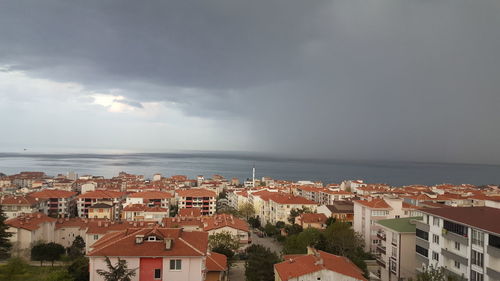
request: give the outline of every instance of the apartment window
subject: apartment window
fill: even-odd
[[[392,247],[392,257],[397,258],[397,248],[396,247]]]
[[[397,245],[398,239],[398,237],[396,233],[392,233],[392,238],[391,240],[392,244]]]
[[[471,279],[469,280],[474,281],[483,281],[484,279],[483,274],[481,274],[475,271],[471,270]]]
[[[182,260],[178,259],[176,260],[170,260],[170,270],[181,270],[182,264]]]
[[[372,210],[372,216],[387,216],[389,212],[387,211],[376,210]]]
[[[439,244],[439,236],[435,234],[433,234],[433,243],[438,244]]]
[[[439,254],[436,252],[432,252],[432,259],[436,261],[439,261]]]
[[[456,261],[454,261],[454,264],[455,268],[460,269],[460,262]]]
[[[484,267],[483,266],[484,257],[483,254],[478,252],[474,250],[472,250],[471,260],[472,264],[474,264],[480,267]]]
[[[500,248],[500,237],[498,236],[494,236],[496,235],[489,234],[489,246],[495,247],[496,248]]]
[[[439,218],[435,217],[433,217],[433,225],[435,226],[439,226]]]
[[[481,247],[485,246],[484,245],[484,234],[478,230],[472,229],[472,244],[477,245]]]
[[[459,251],[460,251],[460,243],[455,241],[454,246],[455,249]]]
[[[421,230],[417,228],[416,231],[416,236],[424,240],[428,241],[428,232]]]
[[[468,228],[467,227],[460,224],[455,223],[448,221],[447,222],[445,219],[443,228],[447,230],[448,231],[464,236],[468,236],[467,235]]]
[[[416,252],[423,256],[427,258],[428,256],[428,249],[424,248],[420,246],[416,245]]]
[[[98,240],[99,236],[98,235],[94,235],[94,240]]]
[[[154,272],[154,279],[161,279],[161,269],[155,269]]]

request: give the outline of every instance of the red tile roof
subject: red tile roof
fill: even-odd
[[[321,251],[317,251],[317,255],[309,255],[299,256],[274,265],[275,268],[281,280],[284,281],[301,276],[322,270],[328,270],[360,280],[367,280],[362,274],[364,273],[348,259],[344,257],[331,254]]]
[[[224,214],[220,214],[209,217],[203,218],[204,228],[205,231],[208,231],[225,227],[229,227],[240,230],[248,232],[249,230],[249,226],[247,222],[232,215]]]
[[[317,203],[300,196],[296,196],[288,194],[282,193],[275,193],[269,196],[269,200],[273,201],[279,204],[291,204],[310,205],[316,205]]]
[[[176,191],[179,197],[215,197],[217,196],[215,192],[210,190],[204,189],[188,189],[186,190],[178,190]]]
[[[28,195],[34,198],[44,198],[48,199],[53,198],[69,198],[77,195],[77,193],[75,192],[62,190],[52,189],[46,189],[38,192],[34,192]]]
[[[206,267],[208,271],[225,271],[228,269],[227,264],[227,258],[225,255],[218,253],[214,252],[210,252],[207,257],[206,262]]]
[[[203,227],[202,217],[176,217],[172,218],[163,218],[162,222],[165,227],[172,228],[176,228],[188,226],[196,226],[200,229],[204,228]]]
[[[142,192],[138,192],[132,193],[127,196],[130,198],[135,198],[154,199],[168,199],[173,197],[170,193],[166,192],[156,191],[146,191]]]
[[[24,205],[31,206],[36,205],[39,201],[34,198],[27,196],[17,196],[9,195],[5,195],[0,198],[0,204],[3,205]]]
[[[304,213],[300,215],[300,219],[302,223],[325,223],[327,219],[326,215],[322,213]]]
[[[500,209],[489,207],[456,207],[452,208],[431,208],[421,209],[422,212],[430,214],[444,218],[453,221],[464,224],[498,234],[500,234],[500,223],[498,223],[498,219],[500,216]]]
[[[89,198],[93,199],[112,198],[120,198],[126,195],[125,194],[124,192],[123,192],[107,190],[97,190],[93,191],[90,191],[83,194],[78,195],[77,198]]]
[[[176,216],[185,217],[199,217],[203,214],[201,214],[201,209],[199,208],[181,208],[180,210],[179,208],[178,215]]]
[[[353,200],[353,202],[358,203],[367,207],[374,209],[392,209],[389,205],[384,199],[375,198],[369,201],[367,200]]]
[[[92,246],[93,250],[87,256],[117,256],[140,257],[155,257],[172,256],[183,257],[206,256],[208,247],[208,233],[204,232],[185,232],[178,228],[177,229],[169,228],[152,227],[150,228],[129,229],[114,233],[108,234],[98,241]],[[136,235],[144,235],[145,239],[149,236],[153,235],[163,240],[161,241],[145,241],[136,245]],[[173,239],[171,250],[166,250],[164,239]]]
[[[54,218],[48,217],[48,216],[42,213],[33,213],[29,214],[23,214],[15,218],[10,219],[5,222],[8,225],[12,227],[25,229],[28,230],[32,231],[37,229],[40,228],[43,223],[49,222],[54,222],[57,220]]]

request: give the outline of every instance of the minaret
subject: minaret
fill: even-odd
[[[255,187],[255,165],[254,163],[253,169],[252,184],[253,187]]]

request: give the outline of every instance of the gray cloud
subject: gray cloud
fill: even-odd
[[[154,1],[147,4],[137,1],[87,1],[76,3],[53,1],[13,1],[0,3],[0,63],[37,77],[80,83],[92,90],[118,89],[127,99],[120,102],[139,107],[145,102],[160,101],[179,108],[186,114],[214,120],[239,119],[246,127],[235,128],[234,133],[251,130],[256,134],[248,149],[320,157],[361,158],[478,162],[498,162],[500,151],[496,148],[500,138],[500,79],[500,28],[500,4],[497,0],[461,1],[444,0],[314,1]]]

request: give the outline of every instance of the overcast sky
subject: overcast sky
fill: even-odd
[[[274,1],[270,0],[172,1],[112,1],[0,0],[0,151],[21,151],[24,147],[34,152],[63,151],[106,151],[161,152],[176,150],[210,150],[251,151],[309,157],[486,163],[500,163],[500,0],[388,0]]]

